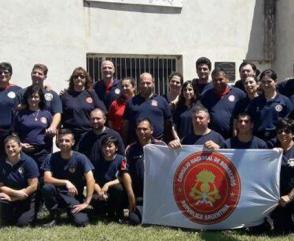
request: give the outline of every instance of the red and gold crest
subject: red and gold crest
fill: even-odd
[[[236,207],[239,201],[241,188],[239,176],[237,170],[231,161],[222,154],[214,152],[198,152],[192,154],[185,158],[177,169],[174,177],[173,186],[174,195],[177,205],[184,215],[193,222],[201,224],[211,224],[218,223],[229,217]]]

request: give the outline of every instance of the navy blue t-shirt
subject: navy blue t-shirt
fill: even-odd
[[[207,83],[204,84],[200,83],[199,84],[199,79],[193,79],[192,82],[194,89],[197,89],[200,96],[202,95],[208,90],[213,88],[213,85],[211,81]]]
[[[173,118],[175,125],[177,133],[180,139],[187,135],[191,133],[193,133],[192,114],[191,109],[186,106],[182,106],[177,108],[173,111]]]
[[[11,85],[4,89],[0,89],[0,132],[4,131],[5,132],[9,132],[7,131],[11,129],[13,122],[13,118],[15,109],[18,103],[17,94],[21,89],[20,87],[13,85]]]
[[[89,158],[91,162],[98,162],[102,157],[102,146],[101,142],[105,137],[110,136],[115,137],[118,141],[118,149],[117,153],[123,155],[125,151],[125,147],[122,139],[119,133],[112,129],[107,127],[105,127],[104,131],[101,133],[97,134],[92,130],[87,132],[83,134],[80,140],[78,147],[78,151],[84,154]]]
[[[31,111],[29,110],[21,110],[21,111],[17,113],[14,124],[14,130],[16,131],[20,138],[22,142],[32,144],[30,145],[42,146],[46,145],[51,146],[51,142],[50,139],[46,138],[46,130],[50,125],[52,121],[52,116],[50,112],[46,110]]]
[[[97,81],[94,85],[94,89],[99,98],[103,101],[108,110],[111,104],[111,103],[119,97],[121,93],[121,85],[120,80],[116,79],[115,79],[111,88],[108,93],[107,93],[105,84],[103,80]]]
[[[253,136],[253,138],[248,142],[242,142],[236,137],[230,138],[225,141],[224,146],[221,147],[223,148],[240,149],[266,149],[268,148],[266,142],[259,138],[255,136]]]
[[[293,108],[291,101],[285,96],[278,93],[275,98],[271,100],[267,101],[263,94],[252,100],[252,101],[248,107],[247,111],[252,117],[254,124],[254,133],[262,139],[267,138],[272,138],[276,135],[275,131],[277,122],[279,118],[283,118],[289,115]]]
[[[294,146],[292,146],[289,150],[283,153],[281,169],[280,184],[280,189],[281,195],[285,195],[289,194],[294,187]]]
[[[136,197],[143,197],[144,181],[144,155],[143,148],[138,142],[134,142],[127,147],[126,150],[127,166],[124,165],[124,162],[122,162],[120,173],[126,171],[130,174],[132,181],[132,186]],[[159,140],[153,139],[151,143],[154,144],[162,145],[166,145],[165,143]]]
[[[46,171],[50,171],[53,177],[59,179],[64,179],[68,180],[74,184],[78,191],[78,195],[82,195],[83,189],[85,182],[84,174],[85,174],[94,169],[93,165],[91,163],[87,157],[83,154],[75,151],[73,151],[71,159],[67,160],[62,158],[60,152],[53,153],[46,159],[41,168],[44,172]],[[66,189],[65,187],[62,188]]]
[[[52,90],[48,90],[44,88],[43,89],[45,101],[45,109],[47,110],[53,115],[57,113],[62,113],[62,104],[59,96],[56,92]],[[23,98],[25,92],[27,88],[25,88],[18,92],[18,99],[19,103],[25,104],[26,102]]]
[[[113,160],[106,160],[103,158],[97,163],[93,163],[93,164],[95,168],[94,175],[96,183],[98,183],[101,187],[106,183],[108,182],[116,179],[118,175],[118,173],[121,168],[123,162],[125,162],[125,157],[121,155],[117,154],[116,155]]]
[[[106,112],[106,108],[104,104],[98,97],[94,91],[88,90],[83,90],[82,92],[66,91],[61,97],[62,105],[63,109],[62,122],[63,127],[71,129],[74,132],[81,133],[87,131],[91,129],[90,122],[90,114],[93,109],[99,108]]]
[[[3,183],[4,185],[13,189],[19,190],[28,187],[28,179],[37,178],[39,177],[39,170],[37,165],[35,161],[24,153],[21,153],[20,159],[16,164],[12,166],[9,162],[4,159],[6,158],[2,158],[0,162],[0,183]]]
[[[236,106],[238,102],[246,97],[245,93],[239,89],[232,87],[228,87],[231,89],[225,95],[221,97],[216,94],[214,88],[209,90],[205,92],[201,99],[202,104],[207,108],[210,114],[211,122],[210,127],[214,130],[221,134],[223,137],[227,138],[231,136],[232,130],[233,120],[233,116]]]
[[[181,142],[184,145],[203,145],[208,141],[212,141],[221,146],[223,145],[225,141],[223,137],[218,133],[212,130],[207,134],[203,135],[196,135],[193,133],[190,134],[184,137]]]
[[[129,127],[129,134],[128,132],[129,139],[134,140],[136,136],[135,131],[136,122],[138,119],[147,118],[151,121],[153,128],[153,136],[158,139],[160,139],[163,137],[165,122],[168,121],[172,121],[172,116],[170,107],[168,103],[164,97],[158,95],[154,95],[148,99],[143,98],[141,95],[137,95],[127,102],[127,103],[124,115],[124,119],[128,121]]]
[[[286,96],[290,98],[293,94],[294,96],[294,79],[287,79],[289,80],[282,81],[277,84],[277,89],[279,93]]]

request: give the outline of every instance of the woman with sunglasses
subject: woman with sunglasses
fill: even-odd
[[[98,97],[93,89],[93,82],[91,78],[85,69],[81,67],[74,68],[74,70],[69,80],[69,87],[61,96],[63,111],[62,119],[61,123],[63,128],[71,129],[74,135],[75,141],[75,147],[76,147],[82,134],[86,132],[91,129],[90,122],[90,114],[93,109],[99,108],[106,112],[106,108],[103,102]]]
[[[286,118],[278,121],[276,130],[277,134],[277,145],[275,146],[282,148],[283,152],[282,162],[281,166],[280,183],[280,198],[279,205],[272,214],[272,218],[274,219],[274,223],[275,229],[285,232],[293,231],[294,225],[293,219],[294,209],[294,153],[294,121],[290,119]]]
[[[0,226],[9,225],[26,226],[32,224],[36,215],[35,210],[35,194],[38,184],[39,171],[37,165],[33,159],[22,152],[20,140],[16,135],[10,135],[4,139],[4,147],[5,151],[0,160],[0,212]]]

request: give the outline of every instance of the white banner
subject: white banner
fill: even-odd
[[[145,164],[144,191],[143,223],[198,229],[230,229],[253,226],[261,224],[266,216],[277,206],[280,195],[279,190],[280,168],[282,156],[282,152],[278,150],[221,150],[217,152],[206,152],[202,146],[184,146],[180,150],[174,151],[165,146],[153,145],[148,145],[144,148]]]

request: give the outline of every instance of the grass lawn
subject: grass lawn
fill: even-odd
[[[239,241],[247,240],[266,241],[279,241],[294,240],[294,236],[289,235],[281,236],[270,236],[266,234],[260,235],[251,235],[243,231],[230,231],[200,232],[164,227],[153,226],[145,227],[139,226],[135,227],[122,224],[118,224],[113,222],[97,221],[84,228],[77,228],[67,224],[65,224],[51,228],[46,228],[39,226],[32,228],[14,228],[9,227],[1,229],[0,236],[0,241],[44,241],[80,241],[78,240],[109,241],[113,240],[130,241],[136,240],[143,241],[171,240],[182,241],[186,241],[191,240],[196,241],[205,240],[212,241],[216,240]]]

